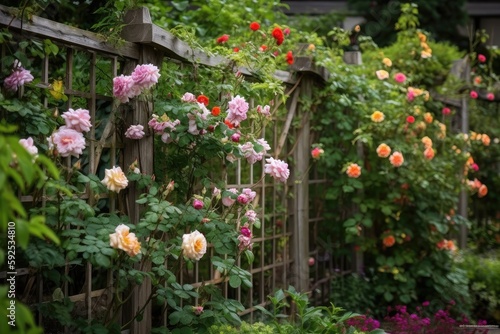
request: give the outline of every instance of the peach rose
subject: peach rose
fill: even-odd
[[[424,157],[428,160],[432,160],[434,157],[435,153],[432,147],[429,147],[425,149],[424,153]]]
[[[197,261],[201,259],[206,252],[207,244],[206,238],[203,234],[196,230],[189,234],[184,234],[181,248],[182,248],[184,255],[188,258],[192,260],[196,260]]]
[[[110,239],[110,246],[116,249],[120,249],[126,252],[129,256],[133,256],[138,255],[141,249],[141,245],[134,233],[129,233],[130,228],[123,224],[121,224],[115,228],[115,233],[109,235]]]
[[[387,158],[390,154],[391,153],[391,149],[387,144],[383,143],[377,147],[376,151],[379,157],[383,158]]]
[[[119,167],[114,167],[111,169],[106,169],[105,172],[105,177],[101,182],[110,190],[119,193],[120,191],[128,186],[128,180],[127,178],[121,169],[121,167],[117,166]]]
[[[346,172],[349,177],[354,178],[358,178],[361,174],[361,168],[358,164],[352,163],[347,168]]]
[[[379,80],[383,80],[389,78],[389,73],[387,71],[383,70],[379,70],[377,71],[376,72],[377,77]]]
[[[371,120],[378,123],[383,121],[385,117],[383,113],[379,111],[375,111],[371,116]]]
[[[396,151],[389,157],[390,163],[395,167],[400,167],[404,162],[404,158],[401,152]]]

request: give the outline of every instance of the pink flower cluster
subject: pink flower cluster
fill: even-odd
[[[237,126],[244,120],[247,118],[247,113],[249,108],[248,104],[244,98],[238,95],[231,100],[228,104],[228,108],[226,121],[228,121],[234,125]]]
[[[247,225],[244,225],[240,230],[240,234],[238,237],[239,243],[238,247],[240,251],[241,252],[245,250],[251,250],[253,246],[253,244],[251,241],[252,237],[252,233],[250,229]]]
[[[145,90],[149,89],[158,83],[159,76],[161,76],[157,67],[151,64],[144,64],[142,65],[137,65],[136,67],[130,76],[121,75],[113,79],[113,95],[122,103],[128,102],[130,98],[133,98],[139,95]]]
[[[27,139],[20,139],[19,142],[31,155],[35,155],[38,154],[38,149],[34,144],[32,137],[28,137]]]
[[[82,154],[86,144],[83,132],[88,132],[92,126],[90,119],[89,111],[85,109],[78,109],[74,110],[70,108],[70,109],[61,115],[65,122],[65,126],[62,126],[52,134],[52,136],[48,138],[49,146],[51,148],[55,148],[58,154],[59,154],[63,157],[73,156],[78,157]]]
[[[140,125],[132,125],[126,130],[125,135],[126,138],[137,140],[143,138],[145,134],[143,125],[138,124]]]
[[[170,133],[176,130],[176,126],[180,124],[179,120],[172,121],[165,115],[160,116],[153,114],[151,120],[147,123],[153,130],[156,134],[161,135],[161,140],[165,143],[171,142]]]
[[[24,84],[29,83],[34,80],[34,77],[32,76],[30,71],[23,68],[20,62],[16,60],[14,63],[14,68],[12,72],[8,77],[4,79],[4,86],[7,90],[12,91],[17,91],[19,87],[23,86]]]
[[[261,138],[262,139],[258,139],[253,145],[251,142],[247,142],[243,145],[240,145],[239,148],[242,154],[247,160],[251,165],[258,161],[261,161],[263,157],[271,148],[265,139]]]
[[[267,174],[271,175],[272,177],[278,181],[282,182],[286,182],[290,174],[290,172],[288,168],[288,164],[282,161],[283,160],[278,160],[271,157],[271,158],[266,159],[267,164],[265,164],[265,168],[264,172]]]

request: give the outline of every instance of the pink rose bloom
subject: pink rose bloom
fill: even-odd
[[[474,162],[471,166],[471,167],[475,172],[479,171],[479,166],[475,163]]]
[[[193,306],[193,311],[195,315],[199,315],[202,314],[204,309],[203,306]]]
[[[181,101],[184,102],[197,102],[197,100],[194,94],[187,92],[181,97]]]
[[[415,99],[415,95],[413,91],[408,91],[407,94],[407,99],[410,103],[411,102]]]
[[[253,201],[254,200],[256,196],[256,192],[251,190],[250,188],[244,188],[241,193],[246,196],[248,197],[249,201]]]
[[[135,85],[134,81],[131,76],[120,75],[120,76],[113,78],[113,96],[117,98],[121,103],[129,102],[129,99],[134,97],[140,94],[140,89]]]
[[[445,115],[445,116],[450,114],[451,113],[451,109],[447,107],[444,107],[442,110],[442,114]]]
[[[477,99],[478,97],[478,93],[475,91],[471,91],[470,93],[470,97],[473,99]]]
[[[158,115],[152,114],[153,118],[148,122],[148,126],[149,126],[153,129],[156,134],[161,134],[163,133],[165,129],[169,129],[171,131],[175,131],[176,126],[180,124],[180,121],[178,120],[173,121],[169,120],[161,121],[161,119]],[[160,120],[161,122],[158,121]]]
[[[271,116],[270,109],[270,107],[271,106],[267,105],[263,107],[260,105],[258,105],[257,108],[257,113],[259,113],[265,116]]]
[[[243,251],[248,249],[251,250],[253,246],[253,244],[251,241],[251,237],[247,237],[241,234],[238,237],[239,242],[239,246],[238,246],[240,251]]]
[[[65,120],[66,128],[73,129],[79,132],[88,132],[92,126],[90,120],[90,115],[88,110],[84,109],[78,109],[74,110],[70,108],[60,116]]]
[[[246,226],[242,226],[244,227],[241,227],[240,231],[241,235],[244,235],[246,237],[252,237],[252,233],[250,229]]]
[[[495,97],[493,93],[488,93],[486,97],[487,97],[488,100],[492,101],[496,98]]]
[[[220,189],[219,189],[216,187],[214,187],[212,194],[213,197],[216,197],[220,195],[221,193]]]
[[[263,154],[264,154],[268,153],[266,152],[272,149],[271,148],[270,146],[264,138],[261,138],[256,140],[256,143],[263,147]]]
[[[37,148],[34,144],[32,137],[28,137],[27,139],[20,139],[19,142],[31,155],[35,155],[38,154],[38,150]]]
[[[143,138],[145,134],[144,129],[145,128],[141,125],[131,125],[126,131],[125,133],[125,137],[131,139],[135,139],[137,140]]]
[[[238,95],[231,100],[228,104],[229,109],[228,114],[226,119],[237,127],[240,123],[240,122],[246,119],[249,106],[243,97],[241,97]]]
[[[60,155],[64,157],[73,156],[78,157],[82,154],[85,147],[85,139],[82,133],[75,130],[67,128],[63,126],[58,129],[52,136],[52,141]]]
[[[403,73],[399,72],[394,75],[394,80],[399,83],[404,83],[406,81],[406,77]]]
[[[282,161],[283,160],[278,160],[271,157],[271,158],[266,159],[267,164],[265,164],[265,168],[264,172],[270,175],[275,179],[281,182],[286,182],[290,174],[290,172],[288,168],[288,164]]]
[[[18,90],[18,88],[22,86],[27,83],[30,83],[34,78],[31,74],[29,70],[27,70],[20,66],[19,62],[16,68],[15,68],[11,74],[11,75],[4,79],[4,86],[7,90],[14,91],[14,92]]]
[[[486,58],[483,54],[479,54],[478,57],[477,56],[479,62],[482,63],[486,62]]]
[[[197,210],[198,210],[202,209],[204,205],[203,201],[202,201],[198,199],[194,199],[193,202],[193,207]]]
[[[248,210],[245,214],[245,215],[248,219],[248,221],[252,223],[256,221],[257,215],[257,213],[253,210]]]
[[[314,266],[315,262],[315,258],[311,257],[308,259],[308,265],[310,266]]]
[[[223,205],[228,207],[234,204],[235,200],[230,197],[223,197],[222,199],[222,203]],[[231,188],[227,190],[233,194],[237,194],[238,192],[236,188]]]
[[[244,157],[245,157],[250,164],[253,164],[258,161],[262,160],[263,155],[258,153],[254,150],[252,142],[248,142],[243,145],[239,145],[239,148]]]
[[[145,89],[149,89],[157,83],[160,76],[159,69],[155,65],[149,64],[144,64],[142,65],[137,65],[133,72],[131,76],[135,84],[140,87]]]

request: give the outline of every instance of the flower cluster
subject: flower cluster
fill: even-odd
[[[13,67],[12,73],[6,78],[4,80],[3,84],[6,89],[10,91],[17,92],[18,88],[22,86],[33,81],[34,77],[32,76],[30,71],[23,68],[21,62],[15,60]]]
[[[61,115],[65,122],[65,126],[62,126],[57,130],[48,138],[49,148],[54,149],[57,153],[63,157],[73,156],[78,157],[82,154],[86,146],[86,142],[82,132],[88,132],[92,126],[90,120],[90,115],[88,110],[84,109],[78,109],[74,110],[70,108],[66,112]]]
[[[422,49],[421,52],[421,58],[428,58],[432,57],[432,49],[428,46],[427,41],[427,37],[424,33],[420,32],[418,32],[418,37],[420,41],[420,45]]]
[[[150,64],[143,64],[139,66],[138,64],[130,76],[121,75],[113,79],[113,96],[117,98],[122,103],[130,102],[128,100],[141,94],[145,90],[149,89],[159,82],[157,81],[161,75],[158,68],[154,65]]]
[[[374,330],[380,328],[380,322],[377,320],[373,318],[369,317],[365,315],[361,315],[359,316],[353,317],[347,320],[346,323],[347,325],[352,326],[361,331],[365,332],[369,332]]]

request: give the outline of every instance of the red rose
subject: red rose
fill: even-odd
[[[252,31],[256,31],[260,29],[260,24],[257,22],[253,22],[250,24],[250,28]]]

